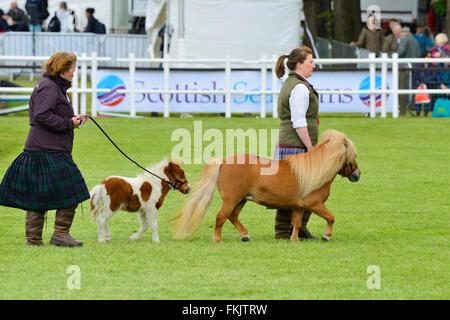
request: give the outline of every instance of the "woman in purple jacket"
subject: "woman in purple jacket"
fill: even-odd
[[[88,119],[88,115],[81,115],[75,116],[70,100],[66,92],[71,86],[71,79],[75,70],[77,59],[74,53],[68,52],[56,52],[44,65],[44,73],[34,89],[30,98],[29,109],[30,130],[25,145],[24,150],[13,162],[8,169],[0,186],[0,205],[18,208],[26,210],[26,233],[27,245],[42,246],[42,233],[44,222],[44,217],[47,210],[56,210],[54,232],[50,241],[51,245],[70,247],[80,247],[83,243],[73,239],[69,233],[78,203],[89,199],[89,192],[82,176],[71,155],[75,128]]]

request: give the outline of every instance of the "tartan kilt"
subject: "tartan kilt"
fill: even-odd
[[[283,160],[286,156],[290,155],[294,155],[307,152],[307,149],[306,149],[295,147],[276,146],[276,148],[274,154],[274,160]]]
[[[85,182],[78,168],[74,162],[70,153],[66,152],[40,152],[24,151],[15,159],[6,172],[0,185],[0,205],[22,209],[30,211],[41,211],[63,209],[75,206],[79,203],[84,201],[90,198],[89,192]]]

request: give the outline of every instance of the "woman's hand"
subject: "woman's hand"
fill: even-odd
[[[71,118],[74,123],[74,128],[78,128],[81,124],[82,122],[86,122],[89,118],[89,115],[85,114],[86,115],[78,115]]]

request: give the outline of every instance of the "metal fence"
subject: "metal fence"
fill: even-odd
[[[343,58],[353,58],[357,59],[369,57],[370,51],[362,48],[351,46],[348,44],[340,41],[334,40],[330,40],[318,37],[316,39],[316,46],[318,54],[320,59]],[[351,64],[335,64],[323,65],[323,67],[332,68],[369,68],[369,65],[364,63],[355,63]]]
[[[112,58],[108,61],[103,61],[98,64],[101,66],[116,67],[127,67],[128,65],[118,61],[115,59],[128,57],[130,52],[133,51],[137,57],[142,58],[147,57],[147,48],[148,44],[146,35],[112,34],[103,35],[90,33],[60,33],[40,32],[36,33],[26,32],[7,32],[0,35],[0,56],[49,56],[58,51],[72,51],[78,54],[85,53],[89,56],[94,52],[101,56],[106,56]],[[8,67],[8,69],[3,69],[3,75],[13,72],[18,72],[22,68],[14,68],[18,63],[14,61],[1,61],[0,66]],[[33,65],[34,61],[28,61],[21,65],[29,66]],[[148,64],[138,64],[137,67],[148,67]]]

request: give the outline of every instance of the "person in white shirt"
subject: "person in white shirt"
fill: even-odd
[[[293,49],[289,55],[283,55],[279,57],[275,69],[277,77],[281,79],[285,74],[285,59],[289,73],[280,91],[278,102],[278,112],[280,119],[279,143],[276,148],[274,158],[277,160],[282,160],[287,156],[310,151],[318,141],[318,119],[319,97],[317,92],[307,79],[311,76],[315,66],[311,49],[305,45],[300,47]],[[275,218],[275,239],[289,239],[291,234],[291,210],[278,209]],[[317,239],[306,228],[311,212],[305,210],[302,221],[302,226],[299,232],[299,238],[310,239]]]
[[[67,9],[67,3],[65,2],[61,2],[59,6],[59,10],[55,13],[57,17],[60,22],[61,28],[60,32],[64,33],[69,32],[73,32],[74,30],[74,19],[73,17]]]

